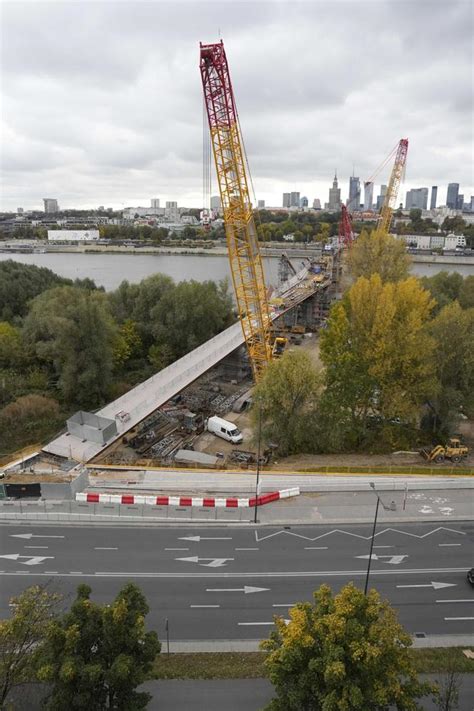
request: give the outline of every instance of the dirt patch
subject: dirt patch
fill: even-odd
[[[417,453],[413,454],[396,454],[378,455],[356,454],[322,455],[317,455],[305,454],[276,459],[272,464],[272,469],[281,470],[292,470],[307,469],[321,467],[387,467],[406,466],[433,468],[433,463],[427,462]],[[463,464],[464,467],[474,465],[474,457],[471,455]],[[446,461],[444,466],[450,466],[450,462]]]

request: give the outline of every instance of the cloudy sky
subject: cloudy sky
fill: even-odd
[[[402,136],[410,139],[405,188],[440,185],[439,202],[444,203],[447,182],[459,182],[467,200],[474,193],[472,125],[472,56],[473,6],[470,0],[336,0],[245,2],[179,2],[103,1],[87,2],[2,1],[1,87],[2,95],[1,209],[42,208],[42,197],[57,197],[61,207],[148,205],[152,196],[200,208],[202,201],[202,93],[199,71],[199,41],[211,42],[224,39],[256,194],[270,205],[280,205],[282,191],[299,190],[302,195],[327,201],[329,185],[336,167],[345,199],[349,174],[367,179]],[[375,183],[388,182],[387,169]]]

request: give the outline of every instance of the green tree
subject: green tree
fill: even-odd
[[[437,396],[430,400],[431,408],[431,415],[427,419],[431,429],[444,435],[450,435],[452,429],[458,420],[461,412],[470,415],[474,415],[474,308],[463,310],[457,301],[453,301],[442,309],[430,325],[430,332],[436,343],[436,347],[433,354],[436,371],[440,386]]]
[[[417,208],[411,209],[409,214],[411,225],[411,229],[416,232],[423,231],[424,223],[422,216],[422,210]]]
[[[459,291],[458,299],[461,306],[464,309],[474,308],[474,275],[470,275],[463,278],[463,283]]]
[[[168,344],[164,343],[165,344],[155,344],[151,346],[148,352],[148,360],[156,372],[164,368],[173,362],[174,358],[172,350]]]
[[[396,282],[407,278],[409,273],[410,260],[403,242],[386,233],[374,232],[370,234],[363,230],[350,250],[349,259],[350,271],[355,278],[362,277],[369,277],[373,274],[379,274],[382,282]]]
[[[0,621],[0,708],[7,708],[8,697],[10,693],[16,686],[36,681],[36,669],[39,655],[38,650],[40,645],[44,640],[51,624],[58,612],[60,599],[60,595],[48,591],[46,587],[36,585],[27,589],[18,596],[11,599],[10,604],[13,609],[12,617]]]
[[[58,387],[65,401],[87,407],[94,407],[106,399],[112,379],[113,355],[113,347],[117,337],[117,327],[110,314],[106,295],[100,292],[90,292],[73,287],[57,287],[42,294],[33,301],[29,314],[25,320],[23,333],[26,342],[30,344],[39,360],[47,364],[58,380]]]
[[[266,707],[267,711],[379,711],[390,706],[400,711],[414,711],[422,708],[416,700],[433,691],[433,686],[419,682],[409,651],[412,641],[398,622],[395,612],[386,601],[381,601],[378,592],[372,589],[367,596],[350,582],[334,597],[328,585],[323,585],[314,594],[314,603],[300,603],[290,609],[288,625],[282,618],[275,618],[276,629],[262,646],[269,654],[266,663],[277,697]]]
[[[178,358],[205,342],[231,324],[234,319],[231,297],[228,290],[228,282],[224,281],[217,284],[211,280],[200,283],[195,281],[182,281],[176,287],[165,292],[162,297],[151,310],[151,328],[157,345],[167,344],[174,356]]]
[[[13,368],[18,367],[23,359],[22,355],[21,331],[7,322],[0,322],[0,368]]]
[[[111,604],[102,606],[90,600],[91,589],[85,585],[78,586],[77,597],[68,614],[50,627],[46,640],[39,650],[41,662],[38,671],[38,679],[54,685],[46,706],[51,711],[59,711],[67,708],[88,709],[92,711],[102,711],[106,709],[137,711],[146,707],[151,698],[150,694],[136,691],[137,687],[144,682],[161,647],[155,632],[145,632],[145,618],[149,610],[145,597],[137,586],[129,582],[122,589]]]
[[[315,367],[308,353],[304,351],[287,351],[280,359],[272,361],[267,367],[261,380],[254,389],[253,399],[256,404],[252,409],[252,420],[254,432],[258,430],[260,414],[262,418],[262,432],[265,440],[278,443],[278,452],[283,456],[303,451],[314,451],[315,443],[314,439],[316,412],[321,386],[321,375]]]
[[[131,319],[127,319],[119,328],[118,336],[114,345],[113,358],[115,365],[119,366],[123,366],[132,358],[139,356],[142,350],[142,341],[138,331],[136,322]]]
[[[463,276],[457,272],[450,273],[446,271],[441,271],[430,277],[424,277],[420,280],[424,288],[429,290],[436,302],[435,313],[441,310],[442,308],[456,299],[459,299],[461,290],[463,285]]]
[[[21,264],[12,260],[0,262],[0,320],[12,322],[26,316],[28,309],[28,302],[42,292],[52,287],[66,283],[69,280],[64,280],[49,269],[28,265]]]
[[[383,284],[378,274],[373,274],[370,279],[360,278],[352,287],[343,300],[331,309],[327,328],[322,331],[320,342],[321,359],[326,367],[326,389],[323,400],[328,423],[336,421],[345,433],[348,447],[360,445],[367,432],[368,417],[378,415],[386,422],[395,417],[413,425],[417,422],[421,405],[437,390],[437,384],[432,357],[436,341],[428,334],[428,323],[433,303],[428,292],[421,288],[418,280],[412,277],[400,282]]]

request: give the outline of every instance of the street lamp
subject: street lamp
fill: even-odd
[[[375,489],[375,484],[372,482],[370,482],[370,486],[377,498],[377,502],[376,506],[372,533],[371,540],[370,550],[365,583],[364,594],[367,595],[372,556],[377,519],[378,514],[379,504],[381,503],[385,511],[386,510],[396,510],[396,506],[393,500],[390,506],[385,505],[378,493]]]
[[[259,398],[258,403],[258,439],[257,452],[256,475],[256,489],[255,496],[254,519],[254,523],[257,524],[257,507],[259,491],[260,465],[261,440],[262,424],[262,414],[261,401]]]

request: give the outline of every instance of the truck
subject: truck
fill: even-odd
[[[284,337],[276,337],[273,345],[272,352],[272,358],[278,358],[282,355],[287,344],[287,339]]]
[[[433,461],[436,463],[441,463],[448,459],[453,463],[459,463],[469,455],[469,449],[466,445],[462,444],[460,439],[456,437],[449,439],[445,446],[438,444],[430,450],[426,449],[421,449],[420,454],[428,461]]]
[[[243,436],[235,424],[217,416],[208,417],[207,424],[207,430],[219,437],[234,444],[240,444],[243,440]]]

